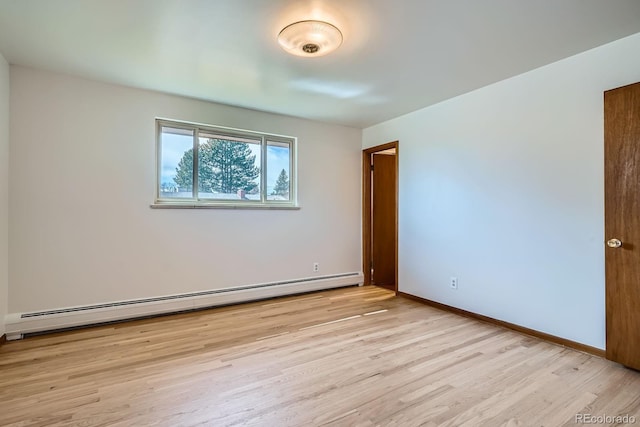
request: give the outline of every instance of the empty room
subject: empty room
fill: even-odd
[[[0,426],[515,426],[640,425],[640,0],[0,0]]]

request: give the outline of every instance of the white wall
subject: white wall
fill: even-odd
[[[0,336],[4,335],[5,331],[5,325],[4,321],[8,305],[7,301],[8,297],[8,250],[9,204],[9,127],[10,67],[4,57],[0,53]]]
[[[401,291],[600,348],[605,346],[604,281],[603,130],[603,91],[640,80],[640,33],[627,38],[366,129],[362,132],[364,148],[396,140],[400,140],[399,249],[399,283]],[[447,288],[450,276],[458,276],[459,290]]]
[[[11,313],[237,286],[313,276],[312,262],[320,262],[320,275],[361,271],[360,238],[360,170],[361,130],[315,122],[90,81],[69,76],[11,66],[11,228],[9,309]],[[160,117],[298,136],[298,181],[300,210],[153,210],[148,206],[153,202],[155,183],[155,117]]]

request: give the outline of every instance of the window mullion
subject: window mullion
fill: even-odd
[[[194,127],[193,134],[193,160],[192,164],[193,164],[192,192],[192,196],[196,201],[198,198],[198,181],[199,159],[199,129]]]
[[[261,158],[260,179],[261,187],[260,194],[260,198],[262,204],[266,203],[267,199],[267,143],[266,139],[263,135],[261,138]]]
[[[296,183],[296,174],[297,170],[295,162],[296,156],[296,145],[294,141],[290,141],[289,144],[289,202],[297,202],[297,188],[295,187]]]
[[[161,191],[162,181],[161,177],[162,175],[162,139],[162,125],[158,120],[156,123],[156,134],[157,132],[156,141],[156,200],[160,199],[161,195]]]

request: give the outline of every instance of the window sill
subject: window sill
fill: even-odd
[[[196,204],[192,203],[172,203],[163,202],[159,203],[154,203],[150,205],[150,208],[155,209],[241,209],[272,210],[300,210],[301,206],[295,205],[261,204],[253,204],[249,203],[245,204],[239,204],[207,203],[200,203]]]

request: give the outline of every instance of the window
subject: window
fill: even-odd
[[[163,120],[157,120],[158,183],[155,207],[296,207],[295,154],[296,138],[233,129]]]

